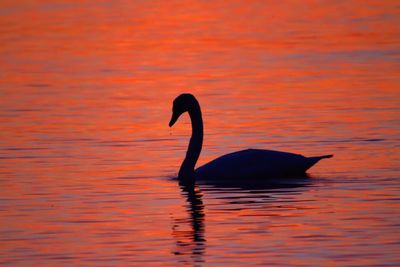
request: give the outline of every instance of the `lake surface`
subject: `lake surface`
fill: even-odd
[[[48,1],[1,1],[0,9],[0,265],[5,266],[94,266],[225,266],[257,265],[270,266],[400,266],[400,4],[396,1],[62,1],[55,3]],[[201,104],[205,126],[205,140],[198,166],[220,155],[245,148],[262,148],[294,152],[309,156],[335,154],[334,158],[322,161],[308,172],[311,177],[294,186],[271,188],[249,184],[237,185],[197,184],[195,188],[186,188],[174,180],[185,153],[190,136],[190,119],[184,115],[172,129],[168,127],[173,99],[182,92],[194,93]]]

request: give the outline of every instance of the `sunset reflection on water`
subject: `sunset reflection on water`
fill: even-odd
[[[400,6],[393,1],[228,1],[101,1],[24,2],[2,1],[0,5],[0,190],[0,265],[167,265],[228,265],[339,266],[398,265],[400,261],[399,229],[400,95],[400,30]],[[301,153],[308,156],[334,154],[334,158],[321,162],[310,170],[311,179],[297,186],[278,188],[227,187],[207,184],[186,188],[173,179],[185,154],[190,134],[190,120],[184,115],[172,130],[168,126],[173,99],[182,92],[194,93],[201,104],[205,126],[205,138],[198,166],[220,155],[245,148],[263,148]]]

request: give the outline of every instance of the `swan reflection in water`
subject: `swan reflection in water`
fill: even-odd
[[[178,262],[195,266],[204,262],[203,257],[206,250],[206,241],[205,226],[206,222],[205,209],[202,190],[210,198],[219,199],[218,209],[226,205],[226,211],[232,211],[244,209],[252,209],[256,207],[255,212],[266,213],[270,207],[265,205],[259,210],[260,204],[267,204],[273,202],[280,203],[280,198],[276,196],[276,192],[285,199],[284,205],[287,205],[287,197],[291,195],[297,195],[310,186],[312,180],[307,178],[300,177],[286,180],[286,182],[278,184],[264,183],[255,180],[251,183],[251,179],[246,181],[219,182],[205,181],[195,183],[193,180],[189,183],[186,179],[179,180],[179,185],[182,195],[186,201],[185,209],[187,210],[189,217],[184,219],[174,219],[174,224],[172,228],[172,234],[176,241],[176,247],[173,253],[179,257]]]
[[[202,257],[204,253],[206,240],[204,236],[205,228],[204,220],[205,222],[204,205],[202,199],[202,194],[199,187],[193,183],[189,182],[180,182],[179,184],[182,194],[186,199],[187,204],[185,207],[189,215],[189,219],[175,219],[172,231],[173,235],[176,240],[176,250],[173,254],[180,256],[185,256],[190,255],[191,260],[195,263],[199,263],[203,262]],[[186,258],[181,258],[179,262],[187,262]],[[182,229],[188,228],[191,230],[179,230]]]

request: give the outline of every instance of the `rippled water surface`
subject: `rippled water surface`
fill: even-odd
[[[45,266],[99,265],[228,266],[254,265],[275,266],[400,266],[400,260],[400,45],[400,5],[395,1],[63,1],[1,1],[0,9],[0,265]],[[192,188],[181,186],[174,179],[185,153],[190,134],[190,121],[186,115],[170,130],[168,126],[172,100],[183,91],[195,94],[201,104],[205,125],[205,141],[199,165],[221,154],[251,147],[289,151],[309,155],[335,154],[334,158],[323,161],[309,171],[311,178],[275,188],[250,183],[227,185],[201,183]]]

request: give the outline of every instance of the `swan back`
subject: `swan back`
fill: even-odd
[[[260,179],[268,177],[304,176],[307,169],[308,169],[322,158],[317,157],[313,158],[308,158],[301,155],[292,153],[269,150],[251,149],[247,149],[222,156],[196,169],[195,173],[196,179],[244,179],[253,178]]]

